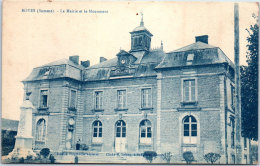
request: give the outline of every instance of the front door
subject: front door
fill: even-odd
[[[118,152],[125,152],[126,150],[125,145],[126,147],[126,125],[124,121],[122,120],[120,120],[116,122],[116,130],[115,145],[115,151]]]

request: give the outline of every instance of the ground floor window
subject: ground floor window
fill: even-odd
[[[115,151],[118,152],[125,152],[126,150],[126,124],[123,120],[119,120],[116,122],[115,131],[116,129],[115,146]]]
[[[145,144],[151,144],[152,140],[152,131],[151,122],[148,120],[143,120],[142,122],[141,120],[140,127],[140,143]]]
[[[124,121],[123,120],[119,120],[118,122],[117,120],[116,127],[116,137],[126,137],[126,125]]]
[[[246,165],[247,163],[247,155],[244,155],[245,163]]]
[[[232,164],[235,164],[235,155],[231,155],[232,157]]]
[[[43,119],[39,119],[41,120],[38,120],[36,127],[36,140],[39,141],[43,141],[41,142],[45,141],[46,126],[46,121]]]
[[[197,143],[197,120],[192,116],[186,116],[185,118],[184,116],[183,123],[183,143],[188,144],[193,144]]]
[[[94,121],[93,124],[93,135],[92,142],[97,143],[98,143],[102,142],[102,124],[101,122],[97,120],[98,121]]]

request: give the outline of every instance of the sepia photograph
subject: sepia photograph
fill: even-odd
[[[1,163],[6,164],[149,164],[220,164],[224,165],[233,164],[258,164],[258,84],[259,2],[209,2],[153,1],[90,1],[78,0],[74,1],[64,0],[4,0],[2,4],[2,72]]]

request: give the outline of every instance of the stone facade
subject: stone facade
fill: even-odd
[[[33,69],[32,73],[24,80],[25,92],[32,92],[30,99],[34,106],[33,115],[33,149],[39,149],[47,147],[54,151],[75,150],[77,142],[89,146],[89,151],[100,152],[116,152],[139,153],[149,150],[159,153],[171,152],[175,163],[184,163],[182,155],[184,151],[192,151],[196,163],[205,163],[203,155],[210,152],[221,154],[219,162],[223,164],[232,163],[235,156],[235,129],[233,125],[235,118],[233,89],[234,85],[234,65],[219,48],[208,44],[208,36],[202,36],[196,37],[196,42],[192,44],[168,53],[163,52],[163,44],[160,49],[151,50],[150,45],[152,35],[144,26],[143,20],[140,25],[131,32],[131,51],[122,50],[111,60],[102,59],[99,64],[90,67],[88,61],[83,61],[79,64],[79,56],[72,56],[69,60],[65,59],[47,64]],[[249,154],[248,149],[243,151],[244,163],[249,160]],[[249,146],[249,140],[246,145]]]

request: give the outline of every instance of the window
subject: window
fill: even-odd
[[[142,89],[141,92],[141,107],[144,108],[150,108],[152,107],[151,100],[151,88],[145,88],[147,89]]]
[[[244,149],[247,149],[247,140],[245,136],[244,139]]]
[[[183,83],[183,100],[187,102],[195,101],[195,79],[190,79],[192,80],[184,80]]]
[[[142,44],[142,37],[138,37],[138,46],[141,46]]]
[[[148,39],[145,35],[144,37],[144,46],[147,47],[148,47],[147,44],[147,39]]]
[[[245,164],[249,163],[247,161],[247,155],[244,155],[245,163]]]
[[[126,123],[122,120],[120,120],[116,122],[116,137],[126,137]]]
[[[186,65],[187,64],[188,65],[192,65],[192,63],[194,58],[194,54],[188,54],[187,59]]]
[[[118,109],[125,109],[126,107],[126,90],[118,90],[117,93],[117,105]]]
[[[76,108],[76,98],[77,98],[76,94],[76,90],[71,90],[70,95],[70,107],[72,108]]]
[[[148,120],[143,120],[142,122],[141,120],[140,127],[140,143],[147,144],[151,144],[152,141],[151,136],[152,138],[151,122]]]
[[[40,108],[47,108],[48,106],[48,90],[41,90],[40,93]]]
[[[134,46],[137,46],[138,44],[138,38],[136,36],[134,39]]]
[[[234,107],[235,103],[235,89],[233,85],[231,85],[231,106]]]
[[[36,140],[39,141],[45,141],[46,126],[46,123],[44,119],[39,119],[41,120],[38,120],[36,127]]]
[[[103,92],[101,91],[96,91],[95,94],[95,109],[100,110],[103,108]]]
[[[232,155],[232,164],[235,164],[235,155]]]
[[[233,118],[229,119],[231,120],[231,148],[234,148],[235,144],[234,146],[235,143],[235,139],[234,141],[235,137],[234,139],[235,133],[235,123]]]
[[[93,124],[93,137],[92,141],[95,142],[102,142],[102,123],[101,122],[97,120],[98,121],[94,121]]]
[[[183,143],[192,144],[197,143],[197,123],[196,119],[192,116],[186,116],[183,120]]]

